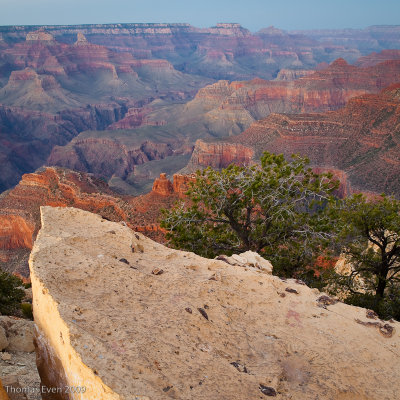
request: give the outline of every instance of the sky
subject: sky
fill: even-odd
[[[0,25],[50,25],[63,24],[157,22],[186,22],[198,27],[210,27],[219,22],[237,22],[254,32],[262,28],[273,25],[278,28],[288,30],[305,29],[362,28],[372,25],[391,25],[400,24],[400,0],[241,0],[0,0]]]

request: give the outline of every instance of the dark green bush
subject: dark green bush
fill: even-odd
[[[22,281],[18,278],[6,272],[0,271],[0,313],[5,315],[9,315],[15,313],[20,308],[20,304],[25,294],[24,290],[21,289]]]
[[[21,305],[21,309],[23,313],[24,317],[32,320],[33,319],[33,315],[32,304],[28,303],[22,303]]]
[[[400,293],[393,293],[382,299],[380,299],[373,294],[355,294],[351,295],[345,299],[345,303],[356,306],[361,307],[368,309],[374,310],[378,315],[382,319],[387,320],[392,318],[399,321],[400,319]]]

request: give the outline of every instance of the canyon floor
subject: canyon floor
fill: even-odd
[[[75,396],[80,399],[211,399],[263,399],[271,396],[279,399],[380,400],[395,400],[400,392],[400,372],[398,368],[400,353],[400,323],[367,318],[366,310],[337,302],[321,293],[293,280],[282,280],[272,275],[268,264],[230,265],[224,261],[204,259],[192,253],[169,249],[118,223],[108,221],[95,214],[72,208],[41,207],[42,226],[30,257],[35,320],[40,332],[38,340],[42,363],[39,368],[44,379],[56,386],[66,384],[85,388],[85,394]]]

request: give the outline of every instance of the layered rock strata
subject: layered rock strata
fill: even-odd
[[[120,224],[107,221],[96,215],[78,209],[42,207],[42,227],[30,256],[35,319],[38,329],[39,358],[42,379],[55,387],[84,387],[85,394],[61,395],[64,399],[173,399],[252,399],[265,397],[315,399],[395,399],[400,389],[398,363],[400,340],[398,335],[399,323],[368,320],[365,309],[327,301],[320,293],[292,280],[283,281],[271,275],[267,269],[229,264],[222,260],[208,260],[187,252],[172,250],[154,242]]]
[[[188,98],[192,98],[199,88],[211,82],[211,80],[183,74],[176,70],[166,59],[135,59],[132,54],[113,51],[103,46],[91,43],[80,31],[77,40],[73,45],[56,41],[52,35],[41,30],[28,33],[25,41],[11,44],[0,52],[0,161],[2,165],[2,173],[0,177],[0,192],[17,184],[23,173],[34,171],[45,163],[54,146],[64,146],[81,132],[87,130],[120,129],[149,124],[162,125],[163,121],[148,121],[146,117],[150,110],[144,106],[155,99],[182,100]]]
[[[194,99],[186,103],[170,104],[156,101],[141,109],[131,108],[125,117],[110,126],[111,130],[100,132],[84,132],[65,146],[54,147],[47,164],[62,166],[87,172],[93,172],[109,179],[110,186],[121,184],[121,190],[129,186],[138,187],[141,179],[140,172],[136,174],[134,166],[168,158],[171,173],[177,172],[181,167],[173,170],[174,156],[189,155],[192,150],[192,146],[197,139],[214,140],[222,137],[238,135],[256,121],[264,118],[273,113],[294,113],[317,112],[336,110],[344,106],[352,97],[367,93],[376,93],[383,87],[400,80],[400,60],[394,60],[363,68],[350,65],[343,59],[338,59],[326,68],[292,81],[267,81],[259,78],[248,81],[237,81],[231,82],[224,80],[200,89]],[[230,159],[238,159],[245,150],[239,148],[234,155],[222,144],[211,150],[207,161],[204,150],[201,154],[193,153],[193,164],[206,163],[216,168],[226,166]],[[150,176],[157,169],[157,163],[152,163]],[[113,175],[120,180],[111,181]],[[126,132],[115,129],[132,129]],[[242,163],[250,156],[245,154]],[[196,156],[204,159],[195,160]],[[200,141],[197,147],[202,146]],[[212,154],[219,153],[217,157]]]
[[[400,90],[398,84],[389,87],[378,94],[365,95],[351,99],[343,109],[337,111],[324,113],[290,114],[274,114],[253,124],[241,134],[215,143],[198,142],[189,165],[192,170],[210,165],[208,160],[212,159],[213,165],[218,165],[224,161],[219,152],[215,152],[213,158],[210,154],[214,146],[224,147],[226,152],[234,154],[238,146],[245,146],[253,150],[256,160],[264,150],[275,153],[282,153],[289,159],[292,154],[297,153],[310,159],[312,165],[322,170],[330,170],[342,180],[343,184],[341,189],[343,193],[357,191],[394,194],[400,196],[400,186],[397,177],[400,172],[399,154],[400,154],[398,131],[400,120]],[[241,159],[231,161],[240,164]]]

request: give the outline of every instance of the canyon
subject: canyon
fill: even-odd
[[[298,33],[287,32],[271,27],[252,33],[238,24],[227,23],[208,28],[196,28],[186,24],[119,24],[101,25],[0,27],[0,160],[4,168],[0,180],[0,192],[16,185],[23,173],[32,172],[44,164],[61,166],[97,174],[107,179],[111,187],[120,192],[135,195],[148,191],[154,179],[163,171],[171,175],[184,168],[190,157],[196,140],[239,134],[256,121],[274,112],[317,112],[337,109],[345,105],[349,98],[365,93],[374,93],[398,80],[399,47],[396,41],[396,27],[357,31],[351,46],[333,44]],[[374,34],[379,38],[367,49],[358,38]]]
[[[400,343],[398,321],[382,321],[362,308],[346,305],[297,280],[274,277],[271,263],[252,252],[211,260],[164,246],[166,231],[159,226],[162,212],[183,200],[197,169],[256,164],[263,151],[283,153],[288,160],[293,153],[308,157],[314,172],[331,172],[341,181],[337,194],[341,197],[360,191],[370,196],[383,192],[400,197],[400,26],[375,26],[364,29],[287,32],[270,26],[254,34],[239,24],[222,23],[210,28],[197,28],[187,24],[125,24],[54,26],[0,26],[0,269],[16,275],[32,286],[38,366],[42,384],[52,387],[81,387],[74,399],[243,399],[263,397],[350,400],[394,399],[400,391],[398,362]],[[72,398],[64,392],[56,400]]]
[[[399,322],[372,320],[365,309],[346,305],[291,279],[283,280],[271,275],[272,265],[251,251],[238,256],[244,263],[205,259],[192,253],[169,249],[118,223],[105,220],[98,215],[72,208],[41,207],[42,226],[30,257],[34,312],[37,334],[39,371],[43,382],[48,388],[70,386],[86,390],[73,396],[80,399],[142,399],[244,399],[265,397],[314,399],[318,397],[340,400],[395,398],[399,390],[398,349],[400,345]],[[58,398],[70,398],[64,392]]]
[[[374,35],[372,27],[370,32],[346,31],[348,42],[332,43],[332,38],[314,38],[312,33],[288,32],[272,27],[266,28],[254,33],[236,23],[222,23],[210,28],[197,28],[187,24],[117,24],[61,26],[45,26],[46,32],[39,37],[50,42],[52,37],[61,42],[71,44],[75,42],[77,35],[84,35],[90,43],[104,46],[118,52],[127,52],[139,59],[166,59],[179,71],[215,79],[247,80],[258,76],[265,79],[273,79],[281,68],[300,69],[312,69],[322,62],[329,63],[342,56],[349,62],[353,62],[362,55],[387,49],[400,49],[400,42],[396,34],[396,27],[383,27],[379,32],[380,37],[372,40],[364,38],[360,40],[360,36]],[[0,27],[4,44],[20,43],[27,35],[31,42],[39,38],[37,30],[43,28],[39,26],[17,26],[13,27]]]
[[[368,94],[352,98],[343,109],[324,113],[284,114],[272,114],[268,117],[254,123],[241,134],[216,142],[198,141],[187,169],[191,171],[208,166],[209,159],[213,159],[214,165],[225,165],[233,160],[224,158],[224,154],[238,154],[236,162],[240,164],[245,157],[247,163],[254,161],[265,151],[282,153],[289,159],[292,154],[296,153],[309,158],[312,166],[319,167],[332,171],[340,177],[346,187],[345,192],[359,191],[391,194],[400,196],[400,188],[397,176],[400,171],[399,155],[400,151],[399,133],[400,115],[400,87],[397,83],[376,94]],[[214,151],[215,147],[224,148],[224,153]],[[248,154],[254,154],[251,160]]]
[[[171,175],[179,171],[187,171],[186,165],[197,139],[212,140],[239,134],[256,121],[266,117],[272,113],[299,113],[319,112],[336,110],[344,106],[351,98],[367,93],[377,93],[383,88],[400,80],[400,59],[387,60],[365,67],[357,67],[349,64],[343,59],[338,59],[325,68],[308,74],[292,81],[284,80],[267,81],[259,78],[248,81],[218,81],[199,90],[193,99],[185,103],[174,103],[156,100],[148,105],[143,113],[135,109],[124,118],[103,131],[88,131],[80,134],[66,145],[54,147],[46,163],[101,175],[116,190],[135,195],[142,193],[149,189],[158,172],[166,172]],[[226,162],[221,163],[209,153],[208,165],[215,167],[227,166]],[[397,57],[397,51],[381,54],[380,61],[387,57]],[[196,149],[189,167],[195,165]],[[148,167],[139,167],[148,163]],[[237,156],[231,155],[232,160]]]
[[[335,44],[300,33],[287,32],[271,27],[252,33],[238,24],[222,24],[209,28],[198,28],[185,24],[112,24],[106,25],[48,26],[20,26],[0,27],[0,157],[4,171],[0,178],[0,192],[17,184],[23,173],[31,172],[47,163],[97,173],[99,166],[93,165],[86,140],[79,139],[65,151],[73,156],[68,165],[59,147],[51,154],[54,147],[68,145],[80,132],[121,131],[127,136],[137,135],[129,131],[143,128],[143,134],[152,136],[157,143],[163,135],[172,135],[185,145],[177,147],[172,143],[153,157],[126,143],[90,142],[96,155],[107,146],[124,148],[123,152],[140,152],[139,156],[124,156],[122,161],[111,159],[103,175],[116,190],[137,195],[146,191],[163,166],[171,175],[186,165],[196,140],[214,136],[219,137],[240,133],[256,120],[265,117],[271,112],[299,112],[331,110],[343,106],[350,97],[379,89],[395,82],[397,72],[393,66],[392,80],[388,83],[390,66],[378,68],[367,79],[364,72],[339,61],[328,69],[332,75],[318,76],[327,65],[341,56],[349,62],[358,62],[360,68],[375,68],[376,64],[399,58],[395,27],[370,28],[363,31],[355,31],[351,45]],[[141,162],[154,161],[151,167],[134,169],[135,157]],[[371,35],[377,38],[368,47],[364,38]],[[220,99],[212,99],[212,91],[221,93]],[[215,88],[205,86],[221,79]],[[170,160],[171,152],[181,158]],[[374,73],[383,77],[374,81]],[[164,164],[156,162],[165,158]],[[376,56],[368,55],[372,50]]]
[[[0,51],[0,138],[1,145],[0,154],[4,172],[0,178],[0,192],[17,184],[22,174],[33,171],[44,164],[54,146],[67,144],[82,131],[106,129],[125,117],[130,118],[134,110],[139,110],[155,99],[167,99],[171,101],[181,101],[186,98],[192,98],[199,88],[210,82],[209,79],[192,76],[177,71],[166,59],[137,59],[128,53],[115,52],[103,46],[90,43],[83,34],[79,33],[74,43],[68,44],[59,42],[49,33],[41,29],[27,34],[24,41],[6,44]]]

